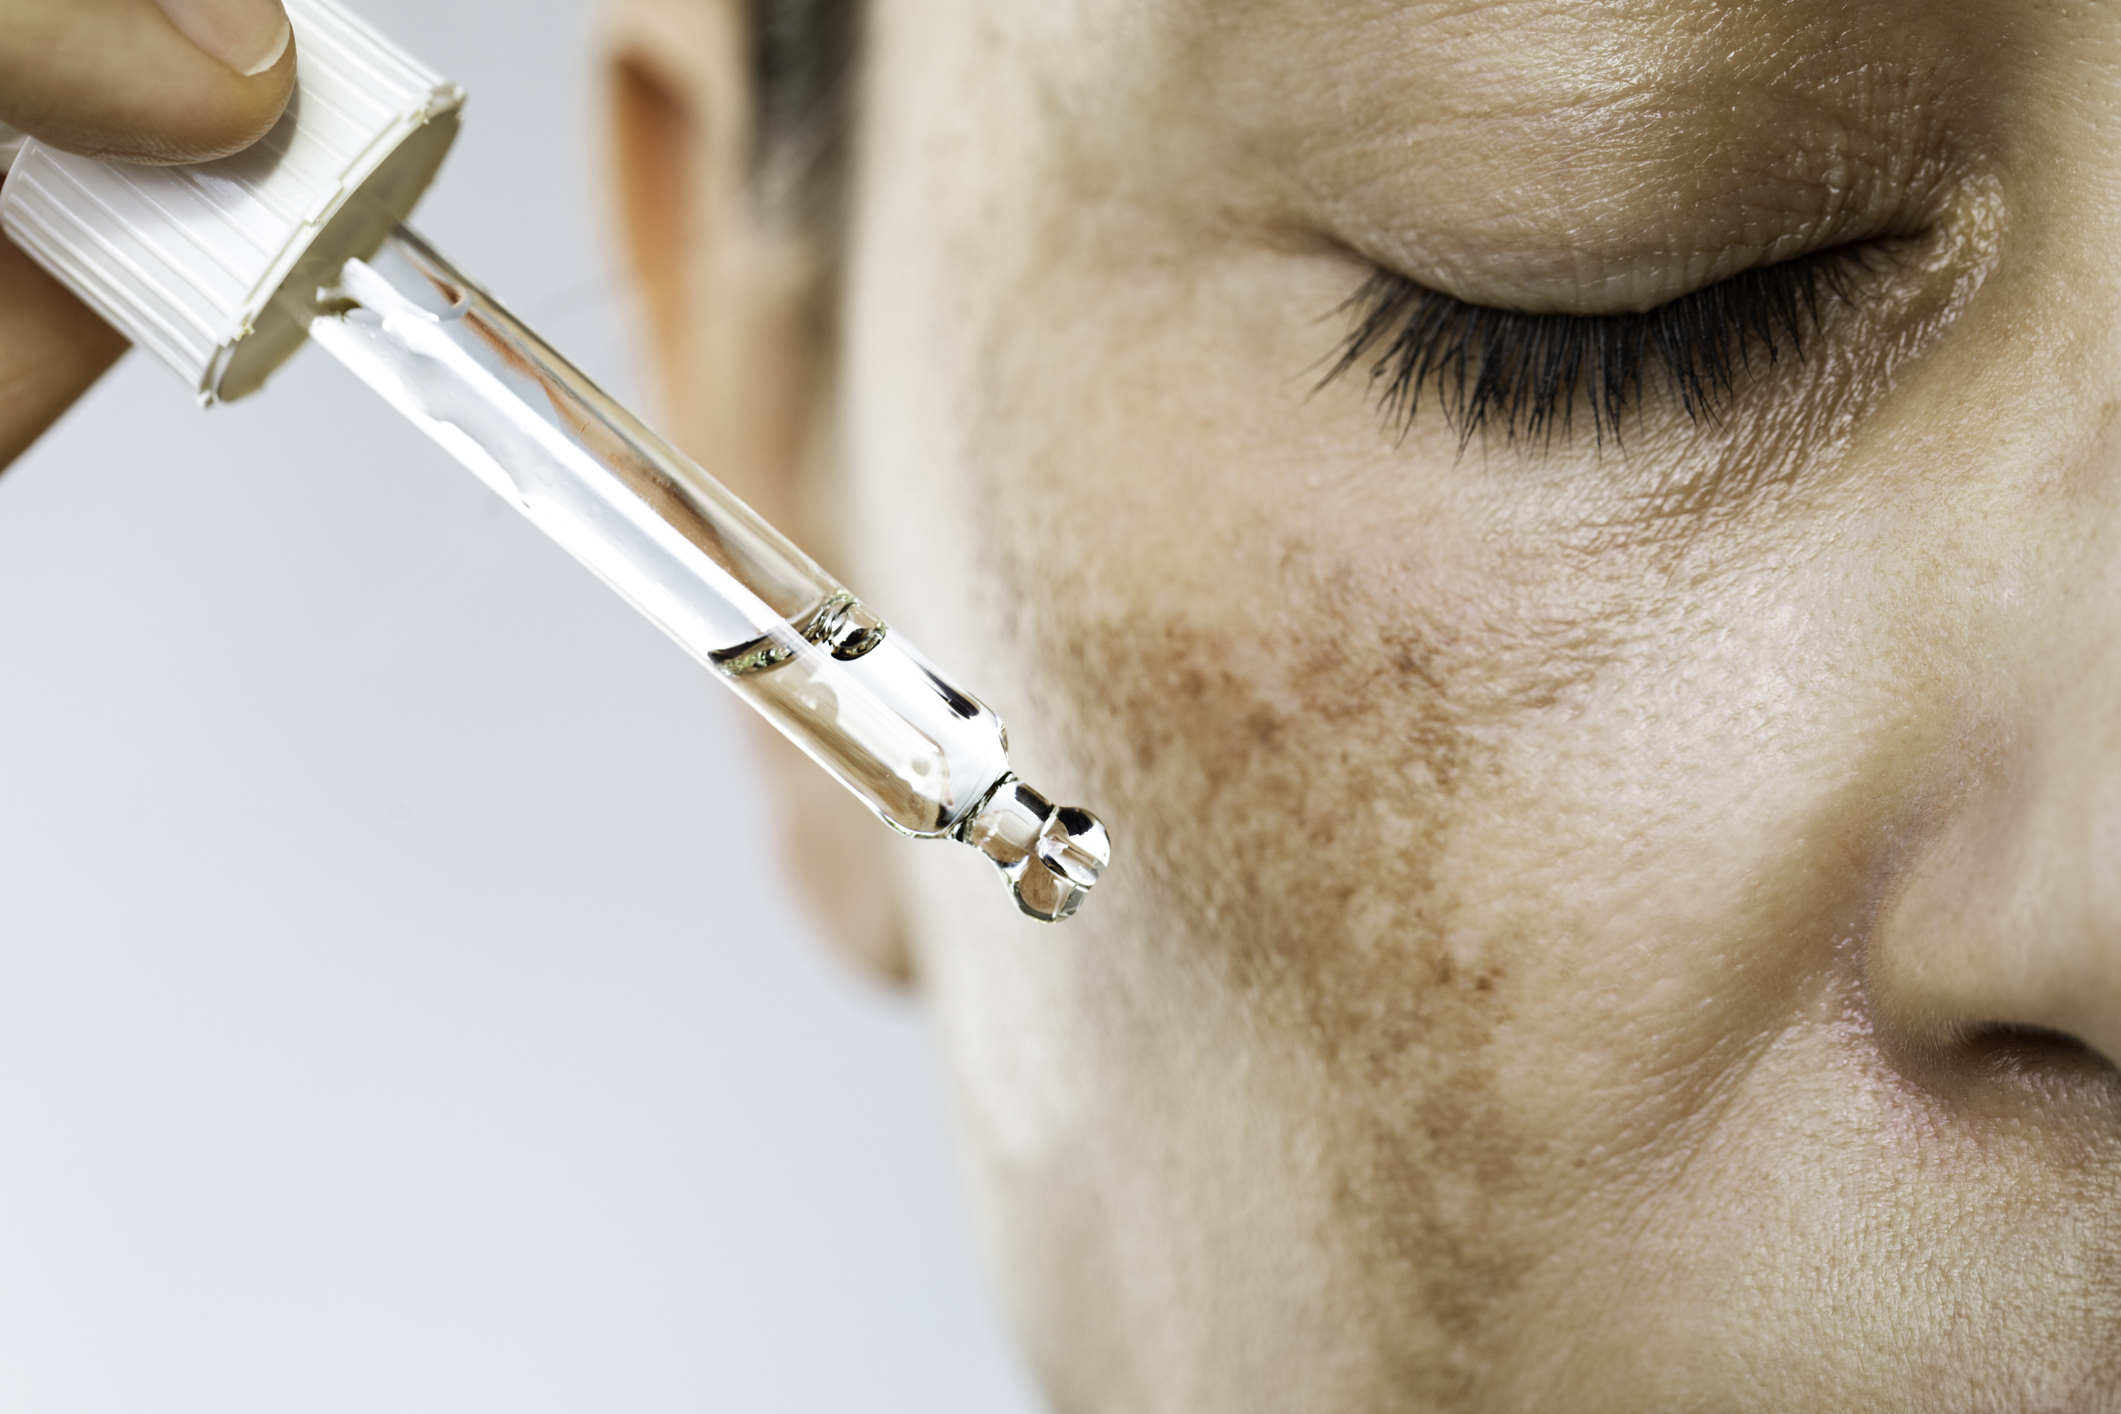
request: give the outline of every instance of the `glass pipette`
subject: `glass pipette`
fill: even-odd
[[[1001,719],[954,684],[773,527],[609,396],[402,223],[371,258],[347,261],[335,284],[284,289],[281,304],[306,322],[312,338],[703,663],[891,826],[915,837],[951,837],[979,849],[1000,869],[1023,913],[1047,922],[1074,914],[1109,859],[1109,838],[1098,819],[1080,808],[1053,805],[1013,776]]]

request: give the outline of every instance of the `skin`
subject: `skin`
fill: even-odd
[[[1044,933],[1014,917],[976,857],[894,840],[819,794],[794,797],[803,857],[847,862],[837,907],[853,952],[916,975],[945,1051],[976,1213],[1026,1347],[1059,1410],[2121,1410],[2121,846],[2121,461],[2116,404],[2121,7],[2012,0],[1384,3],[1380,0],[903,0],[872,11],[844,243],[823,248],[753,198],[737,15],[710,0],[634,0],[611,23],[622,198],[677,426],[708,464],[815,545],[873,605],[1003,712],[1025,778],[1105,816],[1117,861],[1079,920]],[[1621,442],[1461,440],[1431,406],[1396,436],[1356,377],[1313,391],[1351,295],[1379,267],[1471,302],[1590,315],[1650,308],[1740,270],[1847,243],[1875,256],[1794,357],[1757,365],[1705,421],[1652,389]]]

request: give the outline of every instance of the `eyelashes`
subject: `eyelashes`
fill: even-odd
[[[1677,400],[1690,421],[1714,420],[1742,374],[1787,355],[1801,359],[1804,341],[1818,326],[1823,302],[1849,299],[1852,279],[1869,268],[1863,250],[1847,246],[1747,271],[1648,311],[1613,315],[1533,314],[1475,305],[1379,270],[1340,310],[1354,320],[1321,387],[1366,364],[1373,395],[1386,422],[1403,437],[1425,399],[1434,399],[1459,438],[1461,452],[1479,435],[1546,445],[1572,434],[1579,416],[1588,415],[1598,445],[1621,441],[1623,419],[1653,386]]]

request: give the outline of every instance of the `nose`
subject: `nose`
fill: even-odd
[[[1873,992],[1883,1017],[1898,1032],[1937,1044],[2001,1032],[2057,1032],[2121,1062],[2121,797],[2121,732],[2105,722],[2081,724],[2106,748],[2096,755],[2055,747],[2001,780],[1985,781],[1955,809],[1943,835],[1923,853],[1873,938],[1869,966]],[[2092,716],[2092,703],[2072,705]],[[2104,716],[2118,715],[2111,698]]]
[[[1930,1044],[1951,1044],[2000,1033],[2057,1033],[2121,1064],[2121,538],[2092,534],[2080,520],[2073,548],[2029,576],[2040,584],[2021,613],[2007,616],[2019,629],[1982,651],[1987,667],[1969,674],[1969,696],[1983,701],[1947,754],[1954,758],[1912,831],[1900,879],[1872,934],[1865,964],[1876,1014],[1891,1031]]]

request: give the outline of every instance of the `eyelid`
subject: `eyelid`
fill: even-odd
[[[1845,245],[1745,271],[1641,313],[1591,315],[1523,312],[1472,304],[1379,268],[1339,312],[1355,319],[1320,387],[1370,359],[1369,383],[1384,418],[1404,436],[1426,392],[1434,395],[1465,449],[1475,436],[1499,430],[1508,443],[1522,438],[1545,445],[1572,433],[1578,399],[1587,402],[1597,443],[1621,440],[1623,414],[1640,407],[1651,375],[1659,373],[1692,422],[1713,418],[1760,353],[1773,365],[1785,350],[1801,361],[1805,341],[1819,326],[1823,301],[1851,299],[1854,281],[1868,269],[1875,246]]]

